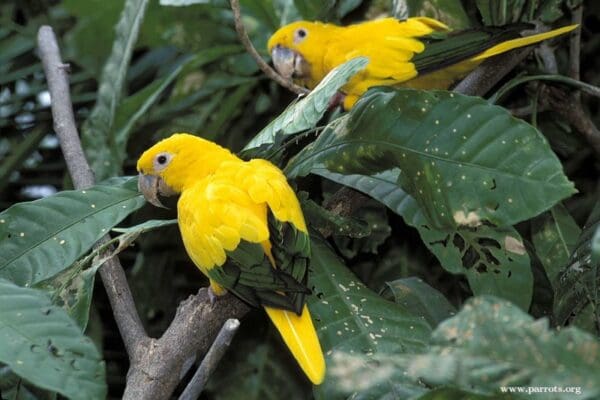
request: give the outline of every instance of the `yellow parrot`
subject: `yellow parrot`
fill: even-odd
[[[400,21],[394,18],[377,19],[344,27],[326,23],[302,21],[292,23],[277,30],[268,41],[268,48],[275,67],[282,76],[312,89],[335,67],[353,58],[360,56],[368,57],[369,63],[365,69],[353,77],[341,90],[346,95],[343,104],[345,109],[350,109],[361,95],[372,86],[385,85],[396,85],[424,89],[446,89],[480,64],[484,59],[574,30],[579,25],[571,25],[540,34],[522,37],[521,31],[532,28],[531,23],[515,24],[498,27],[486,27],[453,32],[442,22],[426,17],[415,17]]]
[[[250,305],[264,308],[298,363],[313,384],[321,384],[325,374],[325,363],[321,348],[305,299],[310,292],[306,285],[310,256],[310,241],[300,204],[282,171],[266,160],[254,159],[246,162],[219,145],[193,135],[180,133],[173,135],[157,143],[143,153],[137,163],[140,190],[149,202],[157,206],[162,206],[157,196],[158,192],[166,196],[180,194],[177,205],[179,229],[187,252],[193,262],[210,280],[209,293],[219,296],[229,291]]]

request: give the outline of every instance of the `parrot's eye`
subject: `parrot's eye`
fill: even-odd
[[[168,165],[172,158],[172,155],[169,153],[160,153],[155,157],[154,162],[154,170],[159,171],[163,169]]]
[[[296,44],[303,40],[308,34],[308,33],[304,28],[300,28],[296,30],[295,33],[294,41]]]

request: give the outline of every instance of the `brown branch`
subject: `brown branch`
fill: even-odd
[[[287,89],[299,95],[303,95],[309,93],[308,89],[301,87],[286,79],[266,63],[254,47],[247,33],[242,20],[239,0],[230,0],[231,8],[233,12],[235,28],[239,38],[246,50],[256,62],[265,75]]]
[[[577,24],[580,26],[570,34],[570,38],[569,61],[570,62],[568,75],[573,79],[580,80],[580,50],[582,22],[583,8],[583,4],[581,4],[572,10],[572,24]]]
[[[152,339],[147,336],[138,314],[123,270],[117,257],[113,257],[101,267],[100,274],[112,307],[113,313],[130,359],[130,367],[127,379],[127,384],[123,398],[139,400],[146,399],[169,398],[182,377],[198,354],[206,353],[219,329],[228,318],[241,318],[250,308],[232,296],[227,296],[218,300],[213,308],[204,288],[198,294],[181,303],[171,324],[160,339]],[[67,71],[61,60],[58,46],[55,35],[50,27],[42,26],[38,33],[38,46],[51,96],[54,124],[68,168],[76,188],[85,188],[94,184],[94,178],[83,152],[75,122],[70,98]]]

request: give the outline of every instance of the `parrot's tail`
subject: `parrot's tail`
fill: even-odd
[[[542,33],[505,41],[488,49],[471,59],[471,61],[479,61],[514,49],[526,46],[551,38],[568,32],[575,29],[579,26],[576,23],[575,25],[571,25],[550,31]]]
[[[265,307],[266,312],[277,329],[280,333],[285,343],[304,372],[313,384],[318,385],[323,381],[325,373],[325,363],[324,358],[318,338],[308,309],[305,304],[300,316],[293,312],[269,307]]]

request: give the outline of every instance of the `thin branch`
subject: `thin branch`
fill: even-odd
[[[184,391],[179,398],[179,400],[194,400],[198,398],[210,376],[216,367],[228,348],[240,325],[239,319],[228,319],[224,324],[208,352]]]
[[[94,184],[94,177],[83,151],[76,126],[69,89],[68,76],[68,66],[62,62],[58,45],[52,28],[48,26],[43,26],[39,29],[37,39],[39,52],[43,65],[51,98],[51,107],[55,130],[60,142],[64,157],[75,188],[79,189],[88,188]],[[130,357],[134,356],[137,346],[147,337],[137,311],[123,270],[118,259],[114,257],[105,263],[99,271],[108,295],[118,327],[123,338],[124,344]],[[97,245],[101,245],[110,239],[106,236]]]
[[[570,40],[569,61],[570,61],[568,74],[572,79],[580,80],[580,50],[582,22],[583,8],[583,4],[581,4],[572,10],[572,24],[577,24],[580,26],[572,32],[570,36]]]
[[[309,92],[307,89],[297,85],[281,76],[281,75],[267,64],[256,50],[250,40],[242,21],[239,0],[230,0],[231,8],[233,12],[235,28],[239,38],[246,50],[256,62],[265,75],[289,90],[299,95],[303,95]]]

